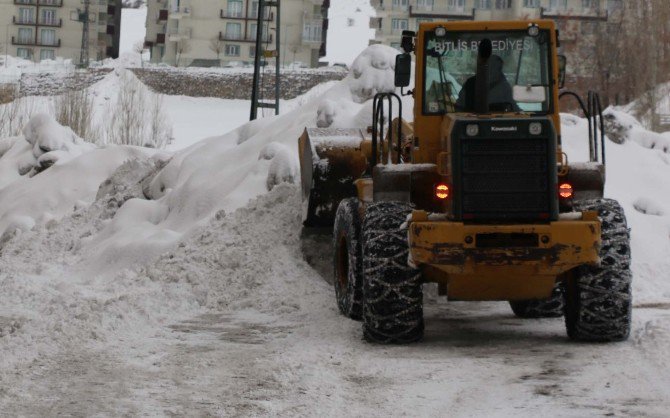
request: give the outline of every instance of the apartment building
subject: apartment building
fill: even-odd
[[[145,46],[151,50],[151,62],[180,66],[217,66],[233,63],[252,63],[256,53],[257,22],[259,5],[258,0],[148,0],[147,29]],[[330,0],[280,0],[280,63],[284,65],[299,62],[311,67],[317,67],[319,58],[325,56],[326,35],[328,26],[327,14]],[[262,39],[265,50],[274,50],[276,45],[276,8],[266,8],[263,16]]]
[[[0,0],[0,47],[5,54],[35,61],[59,58],[70,59],[78,63],[81,56],[83,25],[78,19],[84,7],[81,0]],[[121,14],[121,0],[91,0],[89,16],[89,58],[94,59],[102,59],[108,57],[118,57],[119,49]]]
[[[588,36],[594,33],[598,22],[606,22],[623,8],[623,0],[370,0],[378,15],[371,18],[370,27],[375,29],[375,39],[370,43],[381,43],[399,48],[400,36],[403,30],[417,30],[420,23],[441,20],[504,20],[549,18],[557,21],[562,34],[562,40],[568,41],[577,40],[578,35]]]

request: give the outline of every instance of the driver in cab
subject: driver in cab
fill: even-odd
[[[503,72],[503,61],[501,57],[497,55],[491,55],[489,62],[489,82],[488,86],[489,92],[488,100],[490,110],[494,111],[509,112],[520,112],[521,110],[517,104],[513,97],[513,91]],[[475,96],[476,76],[471,76],[465,83],[455,104],[455,110],[459,112],[475,112]]]

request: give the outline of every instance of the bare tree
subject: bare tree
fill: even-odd
[[[54,114],[57,121],[62,125],[70,127],[80,138],[94,142],[96,138],[92,138],[93,130],[92,122],[94,111],[94,105],[92,97],[84,90],[69,90],[66,93],[55,98],[53,103],[54,109]]]
[[[637,99],[638,107],[636,115],[652,128],[659,124],[651,110],[656,108],[659,99],[657,85],[670,80],[670,3],[666,0],[621,1],[621,7],[601,11],[601,16],[608,18],[582,22],[558,19],[563,33],[571,32],[577,35],[573,37],[574,42],[564,42],[564,51],[569,59],[569,87],[583,94],[588,90],[596,90],[600,92],[605,106],[609,104],[625,104]]]
[[[187,39],[182,38],[177,42],[176,47],[176,65],[180,67],[180,60],[183,54],[187,53],[191,51],[191,44],[189,40]]]
[[[210,39],[209,49],[213,51],[216,55],[220,66],[220,56],[223,51],[224,51],[225,45],[222,39],[221,39],[217,36],[214,37]]]
[[[143,67],[143,54],[145,49],[143,41],[139,41],[134,44],[133,48],[133,52],[139,54],[142,69]]]
[[[106,125],[102,127],[104,143],[112,144],[129,145],[157,148],[164,148],[172,141],[172,127],[166,116],[161,95],[147,95],[142,83],[128,72],[124,72],[121,77],[122,85],[118,95],[115,107],[108,112],[111,116],[107,121]]]

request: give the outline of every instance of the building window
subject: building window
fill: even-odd
[[[17,51],[17,56],[20,58],[27,59],[31,59],[32,57],[32,50],[27,48],[18,48]]]
[[[607,4],[607,8],[609,13],[614,13],[623,9],[623,5],[622,0],[608,0]]]
[[[427,11],[432,11],[434,6],[434,0],[417,0],[417,8]]]
[[[599,8],[599,0],[582,0],[582,8],[585,10],[598,10]]]
[[[242,39],[241,24],[239,23],[230,23],[230,22],[226,24],[226,26],[225,35],[226,39],[233,40],[240,40]]]
[[[241,0],[228,0],[227,7],[227,17],[243,17],[243,4]]]
[[[492,0],[479,0],[478,3],[478,8],[481,9],[491,9],[492,5]]]
[[[567,4],[567,0],[550,0],[550,9],[555,10],[565,10],[568,8]]]
[[[55,58],[55,51],[52,49],[41,49],[40,52],[40,60],[54,60]]]
[[[54,26],[57,25],[56,16],[56,10],[54,9],[41,9],[41,24]]]
[[[257,28],[257,23],[252,23],[250,26],[249,38],[254,41],[256,40]],[[268,34],[268,28],[267,24],[263,24],[261,38],[263,42],[265,42],[269,41]]]
[[[524,0],[524,4],[523,6],[527,8],[536,8],[540,7],[540,1],[538,0]]]
[[[464,0],[448,0],[447,5],[448,9],[452,10],[456,9],[459,10],[463,10],[464,8]]]
[[[40,34],[40,41],[42,45],[50,45],[55,46],[57,43],[56,38],[56,34],[55,30],[51,29],[41,29]]]
[[[255,58],[256,52],[256,47],[254,46],[250,46],[249,51],[249,57],[251,58]]]
[[[408,10],[408,0],[392,0],[392,7],[393,9],[404,10]]]
[[[321,42],[322,38],[323,25],[321,20],[306,20],[303,24],[303,41],[312,42]]]
[[[18,23],[23,24],[33,24],[35,23],[34,14],[34,9],[30,8],[19,8],[19,12]]]
[[[33,33],[32,28],[19,28],[18,33],[18,39],[19,43],[24,44],[30,44],[34,42]]]
[[[498,9],[506,9],[511,8],[511,0],[495,0],[495,8]]]
[[[226,45],[225,50],[225,55],[228,56],[234,56],[236,57],[240,55],[240,46],[238,45]]]
[[[406,19],[394,19],[396,18],[392,19],[392,30],[395,31],[407,30],[408,28],[408,20]]]

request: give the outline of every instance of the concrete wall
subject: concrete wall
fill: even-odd
[[[184,69],[133,69],[133,71],[140,80],[154,91],[159,93],[171,95],[183,95],[195,97],[215,97],[229,99],[249,100],[253,75],[249,73],[234,74],[214,72],[210,73],[194,72]],[[322,71],[283,71],[281,77],[280,95],[282,99],[292,99],[305,93],[317,85],[324,82],[343,79],[347,75],[347,71],[326,70]],[[265,74],[264,79],[264,94],[268,97],[274,97],[274,74]]]

